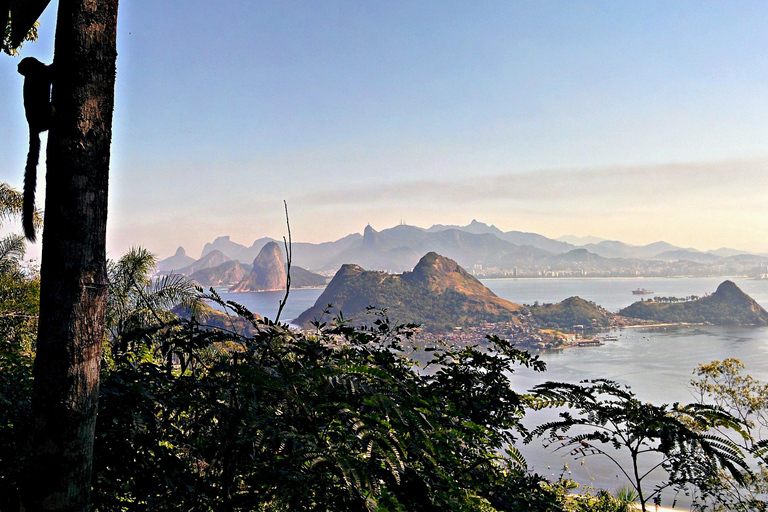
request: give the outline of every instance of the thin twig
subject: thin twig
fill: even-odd
[[[275,323],[279,322],[280,317],[289,295],[291,282],[292,245],[291,232],[288,212],[287,203],[284,199],[284,204],[288,237],[287,241],[284,236],[283,239],[286,252],[286,288],[284,298],[279,303],[279,307],[275,319]]]

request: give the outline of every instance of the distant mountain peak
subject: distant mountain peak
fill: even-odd
[[[488,228],[493,230],[500,231],[496,226],[492,224],[490,225],[486,223],[478,221],[479,220],[473,219],[467,227],[469,228],[474,227],[479,227]]]
[[[254,260],[252,265],[261,265],[266,263],[270,263],[275,260],[280,261],[282,265],[283,255],[282,250],[277,242],[271,241],[264,245]]]
[[[379,232],[374,229],[369,223],[364,229],[363,238],[363,247],[368,248],[373,248],[377,245],[379,238]]]
[[[581,246],[591,244],[597,244],[601,242],[606,241],[606,239],[599,237],[591,235],[584,236],[566,235],[562,235],[554,240],[567,243],[574,245]]]
[[[192,264],[195,260],[187,255],[183,247],[179,246],[174,255],[159,261],[158,262],[156,268],[158,272],[167,272],[180,269]]]
[[[214,249],[207,253],[199,259],[185,267],[178,270],[179,273],[186,275],[191,275],[198,271],[208,268],[214,268],[230,260],[230,258],[218,250]]]

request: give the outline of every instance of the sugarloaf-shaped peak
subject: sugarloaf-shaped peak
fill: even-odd
[[[261,276],[261,281],[265,290],[279,290],[285,287],[286,279],[286,273],[285,262],[282,250],[277,242],[268,242],[261,250],[253,262],[253,267],[252,274],[257,274]]]
[[[264,245],[257,256],[253,261],[253,265],[256,266],[270,265],[277,261],[279,261],[281,268],[283,263],[283,253],[278,243],[272,241]]]
[[[247,275],[229,291],[238,292],[269,291],[285,290],[287,279],[285,256],[281,247],[277,242],[271,241],[264,245],[254,260],[251,273]],[[325,285],[326,281],[324,277],[297,266],[291,266],[292,288],[317,287]]]
[[[177,249],[177,250],[174,255],[174,257],[186,257],[187,255],[185,249],[181,246],[180,245]]]
[[[254,260],[252,272],[230,290],[234,292],[257,291],[271,291],[284,289],[286,282],[286,274],[285,263],[283,253],[280,247],[275,241],[266,243]]]
[[[724,300],[733,301],[753,302],[754,301],[733,282],[729,280],[726,280],[719,285],[713,296]]]

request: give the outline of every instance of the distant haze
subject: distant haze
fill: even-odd
[[[589,169],[535,171],[509,176],[489,176],[468,180],[417,180],[395,184],[348,185],[306,193],[286,192],[294,241],[324,242],[337,239],[351,233],[361,233],[367,222],[379,230],[401,223],[428,227],[433,224],[467,225],[473,217],[506,231],[513,230],[534,232],[553,238],[566,234],[622,241],[629,244],[642,245],[662,240],[678,246],[709,250],[728,247],[759,253],[768,252],[768,192],[768,161],[753,161]],[[222,235],[230,235],[233,240],[248,246],[256,239],[267,235],[280,240],[286,233],[283,205],[279,199],[258,196],[256,201],[240,203],[229,202],[224,199],[201,219],[191,205],[151,215],[136,215],[127,226],[115,220],[110,238],[111,248],[142,244],[166,257],[182,245],[193,255],[198,256],[203,245]]]
[[[407,2],[331,0],[324,2],[220,2],[212,10],[210,2],[133,0],[120,6],[115,121],[110,182],[109,255],[115,258],[132,245],[143,245],[166,258],[180,245],[196,257],[204,244],[223,234],[244,245],[264,236],[280,239],[286,234],[283,200],[287,201],[295,241],[321,242],[360,232],[368,222],[378,230],[397,225],[467,224],[474,218],[505,230],[532,232],[555,238],[565,235],[591,236],[641,245],[663,240],[679,247],[707,250],[725,247],[768,253],[768,43],[767,2],[628,1]],[[0,57],[0,179],[20,189],[28,141],[16,58]],[[40,40],[24,45],[20,55],[52,60],[55,9],[51,6],[41,19]]]

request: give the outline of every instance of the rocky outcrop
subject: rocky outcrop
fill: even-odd
[[[283,252],[279,244],[275,242],[269,242],[262,249],[254,260],[251,272],[245,276],[229,290],[233,292],[243,292],[266,291],[284,290],[286,286],[286,265]],[[318,287],[326,285],[326,277],[316,274],[297,266],[291,266],[291,288]]]

